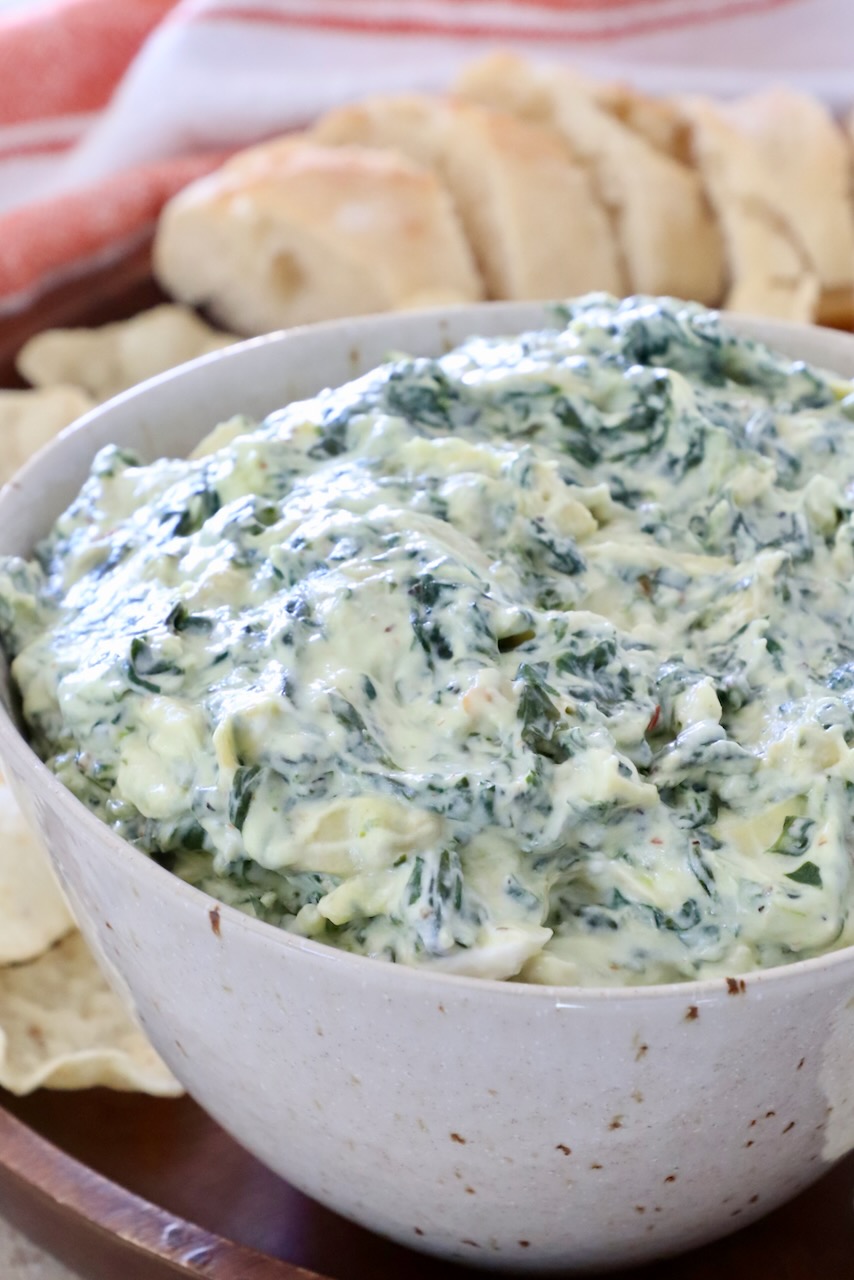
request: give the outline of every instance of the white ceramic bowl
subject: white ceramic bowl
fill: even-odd
[[[733,980],[621,990],[534,987],[431,974],[361,958],[299,939],[213,902],[125,844],[67,792],[30,750],[11,718],[6,679],[0,716],[0,752],[24,808],[41,831],[85,934],[166,1061],[198,1101],[248,1149],[292,1183],[343,1214],[408,1245],[477,1265],[538,1270],[622,1266],[693,1246],[746,1224],[803,1188],[854,1145],[854,949]],[[26,554],[78,490],[96,448],[112,440],[150,457],[186,451],[217,422],[240,410],[258,415],[374,366],[390,348],[434,355],[474,333],[514,332],[544,323],[542,306],[490,306],[334,323],[251,341],[162,376],[90,413],[33,460],[0,496],[0,551]],[[736,326],[790,353],[854,374],[854,336],[740,320]]]

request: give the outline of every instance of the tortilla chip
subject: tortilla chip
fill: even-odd
[[[40,1087],[69,1090],[100,1086],[122,1091],[138,1091],[157,1096],[178,1096],[182,1089],[125,1011],[121,1002],[105,982],[79,932],[75,930],[41,957],[29,963],[0,969],[0,1086],[22,1096]]]
[[[76,926],[53,875],[48,858],[27,825],[8,785],[0,772],[0,965],[24,962],[39,956]]]
[[[97,401],[104,401],[144,380],[196,357],[231,344],[237,340],[234,336],[215,330],[203,322],[191,309],[175,305],[163,304],[131,318],[92,329],[60,329],[48,330],[31,338],[20,351],[16,362],[19,373],[35,386],[46,387],[67,383],[80,388]]]
[[[28,458],[73,421],[93,407],[93,400],[76,386],[58,385],[45,390],[0,390],[0,484],[6,483]]]

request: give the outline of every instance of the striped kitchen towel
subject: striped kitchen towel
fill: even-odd
[[[163,202],[186,182],[212,168],[233,149],[305,123],[326,107],[368,92],[440,88],[464,62],[498,46],[549,59],[562,58],[597,74],[622,76],[653,92],[696,91],[733,95],[779,79],[816,93],[841,111],[854,101],[854,0],[196,0],[43,0],[37,7],[0,17],[0,312],[11,312],[70,275],[124,254],[149,233]]]

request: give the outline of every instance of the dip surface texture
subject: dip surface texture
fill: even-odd
[[[33,745],[60,779],[123,837],[214,897],[296,933],[357,953],[466,974],[561,984],[626,985],[735,974],[816,954],[854,942],[851,840],[854,808],[854,400],[850,384],[731,335],[713,312],[675,301],[592,296],[555,310],[555,329],[504,339],[474,339],[439,360],[404,358],[257,423],[238,419],[220,426],[191,459],[142,463],[116,447],[100,451],[84,489],[29,562],[0,562],[0,627]]]

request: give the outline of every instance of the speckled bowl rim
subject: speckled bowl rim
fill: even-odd
[[[95,844],[103,840],[119,856],[132,859],[143,876],[152,876],[152,886],[202,906],[207,913],[216,907],[222,924],[260,934],[269,941],[323,963],[343,965],[371,981],[404,982],[428,988],[435,984],[491,994],[501,999],[525,999],[561,1009],[627,1001],[631,1003],[689,997],[699,1003],[732,993],[732,980],[742,980],[753,988],[803,980],[847,966],[854,968],[854,943],[804,960],[720,976],[676,982],[625,986],[548,985],[491,979],[444,972],[428,965],[419,967],[396,964],[340,950],[326,943],[310,940],[253,917],[185,882],[119,836],[88,809],[53,774],[35,752],[0,699],[0,763],[16,757],[20,771],[34,779],[24,784],[33,791],[47,790],[70,821],[91,836]],[[341,327],[369,329],[382,316],[367,316],[278,331],[220,349],[141,383],[87,412],[31,457],[0,490],[0,529],[7,492],[21,492],[73,435],[87,431],[113,405],[143,396],[153,387],[180,376],[185,370],[227,359],[241,359],[241,353],[267,344],[278,344],[308,331],[327,334],[332,342]],[[735,330],[773,346],[775,337],[808,346],[825,345],[830,349],[826,363],[812,354],[802,357],[833,372],[834,356],[849,356],[854,373],[854,333],[721,312]],[[442,318],[471,314],[473,327],[484,314],[548,314],[558,303],[489,303],[468,307],[422,309],[397,318]],[[0,654],[0,686],[11,685],[5,663]]]

